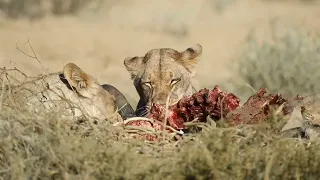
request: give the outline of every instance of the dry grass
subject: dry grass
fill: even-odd
[[[141,179],[280,179],[316,179],[319,165],[317,160],[319,141],[310,141],[298,139],[285,139],[277,134],[284,121],[275,118],[272,122],[254,126],[245,126],[234,128],[230,127],[216,128],[208,124],[204,126],[203,131],[198,134],[188,134],[178,141],[161,141],[156,143],[146,142],[127,138],[126,130],[120,127],[115,127],[108,123],[104,124],[93,125],[85,122],[80,124],[61,117],[60,113],[57,109],[50,112],[42,112],[35,114],[28,106],[20,105],[18,107],[3,106],[0,114],[1,120],[0,127],[0,165],[1,169],[0,176],[4,179]]]

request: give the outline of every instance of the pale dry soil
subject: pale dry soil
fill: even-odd
[[[61,70],[66,63],[73,62],[80,66],[83,70],[97,78],[100,83],[111,83],[125,94],[134,107],[138,100],[138,96],[124,67],[123,60],[129,56],[142,56],[149,50],[154,48],[167,47],[183,50],[197,43],[203,45],[203,55],[194,81],[197,89],[206,87],[211,89],[216,84],[223,84],[228,77],[237,77],[234,71],[229,68],[230,63],[235,60],[243,45],[246,36],[252,28],[257,28],[260,37],[266,37],[268,24],[270,20],[277,17],[284,24],[293,24],[313,28],[318,28],[320,24],[319,18],[320,12],[320,4],[305,5],[295,1],[287,1],[239,0],[228,5],[226,9],[220,13],[215,10],[212,1],[206,0],[174,0],[151,1],[145,0],[122,0],[106,10],[97,14],[84,13],[75,17],[67,16],[56,18],[48,17],[41,20],[32,22],[25,20],[7,20],[3,18],[0,21],[0,56],[1,66],[11,67],[16,66],[31,75],[36,75],[42,72],[42,68],[36,60],[28,57],[17,50],[16,45],[25,52],[32,53],[25,42],[29,38],[43,66],[52,72]]]

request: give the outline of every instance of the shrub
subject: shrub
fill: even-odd
[[[264,39],[260,44],[254,34],[249,34],[247,39],[245,48],[238,61],[237,68],[240,75],[244,80],[244,81],[255,89],[259,89],[261,87],[265,87],[274,93],[284,93],[288,95],[295,95],[298,93],[314,93],[319,92],[320,86],[317,82],[320,77],[320,72],[318,68],[320,64],[320,39],[318,35],[302,28],[291,27],[282,32],[281,32],[275,21],[270,24],[271,36],[271,41]],[[243,89],[242,87],[241,93],[245,93],[249,89]]]
[[[57,15],[74,14],[92,5],[95,6],[99,6],[106,1],[102,0],[7,0],[0,2],[0,10],[3,14],[9,18],[28,18],[32,19],[41,18],[47,15]]]

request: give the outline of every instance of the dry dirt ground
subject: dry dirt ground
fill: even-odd
[[[17,66],[30,75],[40,74],[43,70],[37,61],[28,57],[17,50],[16,45],[25,52],[32,53],[25,43],[29,38],[43,66],[51,71],[60,71],[66,63],[73,62],[98,79],[100,83],[109,83],[115,86],[123,92],[134,106],[139,98],[124,67],[123,60],[128,56],[141,56],[153,48],[168,47],[179,50],[183,50],[197,43],[203,45],[203,54],[201,62],[198,67],[198,72],[195,79],[197,89],[205,87],[211,88],[216,84],[221,84],[227,79],[236,75],[228,66],[241,50],[246,36],[252,28],[257,28],[261,36],[265,36],[266,31],[269,21],[277,17],[282,23],[300,25],[306,27],[318,28],[320,24],[319,18],[320,14],[320,8],[319,3],[306,4],[296,1],[240,0],[231,2],[223,11],[218,12],[214,6],[214,0],[174,0],[151,1],[145,0],[122,0],[98,14],[83,13],[77,16],[65,16],[56,18],[48,17],[39,21],[15,20],[0,19],[0,56],[1,66]]]

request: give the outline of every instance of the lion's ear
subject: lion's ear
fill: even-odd
[[[143,66],[144,62],[143,63],[144,58],[142,57],[127,57],[126,59],[125,57],[124,64],[127,70],[131,75],[132,80],[133,79],[137,76],[140,71],[140,70]]]
[[[79,91],[88,87],[88,85],[91,79],[92,78],[88,75],[76,65],[73,63],[69,63],[64,67],[63,72],[64,76],[70,85],[72,87]]]
[[[180,52],[180,57],[178,61],[190,72],[191,76],[194,76],[196,72],[196,68],[201,57],[202,53],[202,46],[199,44],[197,44],[192,47],[188,48],[184,51]]]

